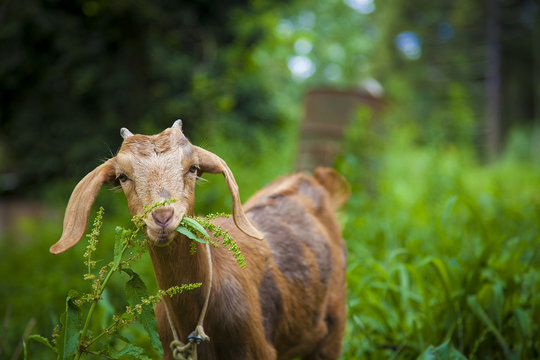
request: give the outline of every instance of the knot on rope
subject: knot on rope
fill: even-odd
[[[170,343],[170,347],[173,354],[173,358],[176,360],[196,360],[196,351],[195,346],[192,342],[185,344],[178,340],[174,340]]]

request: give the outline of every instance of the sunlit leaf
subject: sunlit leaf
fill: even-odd
[[[194,219],[188,217],[184,217],[181,222],[180,224],[186,226],[186,225],[194,229],[200,233],[205,239],[206,239],[210,238],[206,230],[199,222]]]
[[[188,238],[204,244],[208,243],[207,242],[206,240],[201,239],[190,230],[187,228],[181,225],[175,230],[178,232],[188,237]]]

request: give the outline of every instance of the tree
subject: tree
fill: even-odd
[[[256,21],[275,6],[273,2],[262,2],[257,6],[246,0],[177,2],[159,1],[77,1],[51,0],[38,2],[24,0],[3,3],[1,11],[0,50],[3,55],[0,61],[0,142],[5,152],[2,172],[10,171],[17,175],[18,183],[16,190],[19,194],[40,190],[43,183],[74,177],[79,177],[95,166],[96,153],[108,158],[120,143],[119,128],[125,126],[141,133],[151,133],[169,126],[179,117],[184,118],[186,133],[202,138],[219,121],[236,124],[235,129],[243,129],[245,135],[252,129],[245,124],[272,129],[278,128],[283,119],[265,84],[265,73],[251,64],[251,51],[269,29],[266,23]],[[249,16],[253,19],[248,24],[232,21],[236,18],[247,20]]]
[[[501,1],[481,2],[459,1],[430,2],[418,1],[400,1],[378,5],[374,18],[381,32],[381,40],[377,49],[375,74],[385,86],[389,95],[399,112],[394,118],[420,124],[424,141],[455,141],[461,138],[474,138],[484,154],[488,147],[496,154],[510,128],[518,125],[532,126],[538,117],[538,76],[539,60],[538,17],[537,5],[529,1]],[[455,116],[452,109],[457,99],[472,109],[473,120]],[[455,98],[455,88],[460,88],[460,100]]]

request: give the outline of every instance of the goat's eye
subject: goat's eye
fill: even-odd
[[[124,182],[128,180],[128,179],[127,175],[123,174],[119,174],[121,175],[118,175],[117,179],[121,182],[123,183]]]
[[[189,172],[192,173],[197,173],[198,169],[195,165],[193,165],[189,168]]]

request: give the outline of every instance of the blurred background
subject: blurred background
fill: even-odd
[[[117,151],[121,143],[119,128],[125,126],[135,133],[156,134],[182,117],[185,134],[195,143],[222,156],[234,172],[244,200],[275,177],[321,165],[334,166],[352,185],[353,195],[340,215],[349,252],[348,285],[348,323],[343,359],[431,359],[435,351],[473,359],[531,359],[540,357],[540,30],[540,8],[537,0],[432,1],[418,0],[291,0],[172,1],[120,0],[4,0],[0,8],[0,359],[22,359],[22,337],[35,332],[50,338],[71,287],[85,292],[83,245],[55,257],[47,249],[60,237],[63,213],[73,186],[86,174]],[[103,189],[95,204],[107,210],[97,257],[107,262],[111,258],[115,225],[130,224],[123,194]],[[222,178],[207,176],[210,181],[198,187],[197,213],[230,211],[230,201]],[[113,311],[120,311],[126,302],[119,295],[123,284],[120,278],[106,294],[100,313],[104,326]],[[143,332],[134,328],[122,334],[155,355]],[[53,354],[40,344],[32,343],[28,350],[31,359],[51,359]],[[154,290],[152,269],[146,257],[137,268]]]

